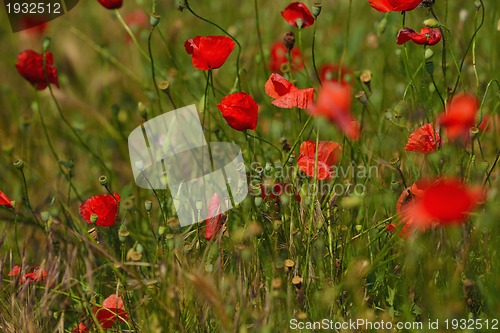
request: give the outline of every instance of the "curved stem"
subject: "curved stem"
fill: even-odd
[[[163,110],[161,100],[161,98],[158,86],[156,80],[155,68],[153,55],[152,52],[151,41],[153,32],[155,28],[156,27],[152,26],[149,33],[148,38],[148,52],[151,65],[151,71],[153,83],[155,90],[157,98],[157,101],[159,109],[160,114],[163,114]]]

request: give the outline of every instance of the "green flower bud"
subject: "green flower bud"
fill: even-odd
[[[160,15],[156,13],[152,13],[150,16],[150,24],[152,28],[156,27],[159,24],[160,20]]]
[[[17,159],[19,160],[14,161],[13,166],[14,164],[15,168],[22,171],[24,167],[24,163],[21,159]]]
[[[98,219],[98,215],[96,214],[91,214],[90,218],[90,222],[93,224],[97,224],[96,223]]]
[[[312,5],[312,13],[316,20],[319,15],[320,15],[322,8],[322,4],[319,2],[317,2]]]

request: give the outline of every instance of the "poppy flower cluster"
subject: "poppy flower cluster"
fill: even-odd
[[[268,96],[275,99],[272,103],[274,105],[281,108],[291,108],[295,107],[303,109],[306,109],[312,106],[314,97],[314,88],[299,89],[294,85],[279,74],[273,73],[265,84],[265,91]]]
[[[331,167],[339,162],[341,156],[342,148],[340,144],[332,141],[318,141],[317,160],[317,164],[316,163],[316,142],[310,140],[302,142],[300,149],[300,154],[297,163],[300,170],[310,177],[315,177],[320,180],[330,179],[333,175]],[[315,173],[315,165],[317,165],[317,171]]]
[[[425,124],[410,134],[407,145],[404,149],[410,151],[427,154],[434,152],[441,147],[441,139],[439,134],[434,128],[432,124]]]
[[[111,329],[116,322],[124,322],[128,320],[128,313],[124,309],[124,303],[121,297],[115,294],[112,294],[107,298],[103,301],[102,306],[93,306],[93,312],[100,326],[104,329]],[[92,331],[87,326],[81,323],[73,329],[72,333],[83,333]]]
[[[417,44],[422,45],[427,45],[431,46],[437,44],[441,40],[442,36],[440,30],[435,28],[422,28],[419,33],[412,29],[407,27],[402,29],[398,33],[397,40],[397,44],[400,45],[404,44],[410,40]]]
[[[270,55],[269,68],[270,72],[283,73],[283,67],[288,64],[288,59],[287,57],[288,51],[282,41],[276,41],[271,47]],[[300,50],[295,48],[290,51],[292,68],[290,69],[291,71],[300,70],[304,69],[304,65]]]
[[[281,13],[282,17],[291,25],[299,28],[305,28],[313,24],[315,20],[313,16],[305,4],[301,2],[293,2],[288,5]]]
[[[99,3],[107,9],[117,9],[121,8],[123,4],[123,0],[98,0]]]
[[[482,189],[478,188],[469,187],[459,180],[451,177],[449,178],[427,179],[419,180],[409,188],[404,190],[400,197],[396,206],[396,210],[400,214],[402,223],[404,224],[401,230],[401,236],[406,237],[415,229],[419,229],[423,231],[437,224],[443,226],[464,223],[473,211],[485,198],[485,194]],[[398,229],[397,225],[392,224],[388,226],[388,230],[394,231]]]
[[[234,41],[230,38],[226,36],[196,36],[192,39],[185,40],[184,46],[187,53],[192,56],[192,63],[195,68],[202,70],[210,70],[220,68],[225,62],[235,47]]]
[[[217,104],[217,107],[221,112],[227,123],[234,129],[239,131],[250,130],[248,129],[255,130],[257,125],[258,117],[258,105],[250,95],[244,92],[238,92],[226,96],[222,99],[220,104]]]
[[[353,140],[358,140],[360,135],[359,130],[359,125],[351,113],[351,101],[352,89],[350,85],[348,84],[336,82],[327,82],[321,86],[316,103],[307,110],[312,116],[322,116],[327,118],[331,122],[335,124],[344,132],[346,136]]]
[[[6,196],[4,192],[0,191],[0,206],[4,206],[4,207],[12,209],[13,208],[12,201]]]
[[[57,70],[53,65],[53,54],[50,52],[45,52],[45,69],[43,65],[44,63],[43,55],[31,50],[26,50],[18,54],[16,68],[20,75],[34,86],[38,90],[42,90],[46,88],[49,83],[59,87]]]
[[[368,0],[371,7],[381,12],[397,12],[410,11],[418,7],[423,0]]]
[[[22,284],[26,282],[33,283],[39,282],[44,280],[48,273],[47,270],[43,270],[40,266],[36,266],[31,269],[29,273],[27,273],[23,276],[20,279],[20,283]],[[20,275],[21,271],[21,267],[17,265],[13,267],[13,269],[8,273],[8,277],[17,277]]]
[[[93,217],[97,217],[95,224],[98,226],[109,227],[115,224],[118,212],[118,208],[121,200],[120,195],[117,193],[112,194],[114,195],[106,194],[94,196],[86,200],[80,207],[80,215],[90,224],[94,224]]]

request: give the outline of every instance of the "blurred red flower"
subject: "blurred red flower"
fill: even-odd
[[[397,44],[401,45],[411,40],[415,43],[421,45],[434,45],[438,43],[441,39],[442,35],[439,29],[427,28],[422,28],[419,33],[414,30],[410,28],[402,28],[398,33],[397,40]]]
[[[220,104],[216,106],[221,111],[224,118],[231,127],[236,130],[241,131],[249,129],[255,130],[258,119],[258,106],[257,104],[250,95],[244,92],[238,92],[226,96],[222,99]]]
[[[328,63],[321,66],[319,73],[320,80],[323,82],[326,81],[331,81],[343,83],[347,83],[346,79],[349,76],[353,76],[354,74],[353,70],[347,67],[336,64],[332,64]],[[340,81],[339,78],[339,73],[340,75]]]
[[[12,203],[11,205],[11,200],[6,196],[4,192],[0,191],[0,206],[3,206],[7,208],[13,208]]]
[[[29,273],[26,273],[20,280],[21,283],[29,282],[30,283],[35,283],[41,281],[46,277],[48,273],[47,270],[44,270],[39,266],[32,268]],[[13,268],[8,274],[9,277],[18,277],[21,271],[21,267],[17,265],[13,267]]]
[[[149,17],[147,16],[143,10],[138,9],[128,13],[124,16],[124,20],[127,24],[132,32],[135,34],[141,31],[142,30],[150,27],[149,21]],[[126,36],[126,41],[128,42],[132,42],[132,39],[128,33]]]
[[[265,91],[268,96],[275,99],[272,103],[274,105],[281,108],[290,108],[297,107],[301,109],[306,109],[312,105],[314,97],[314,88],[299,89],[294,85],[279,74],[273,73],[265,84]]]
[[[280,201],[280,197],[283,193],[289,195],[295,195],[296,202],[301,202],[301,197],[299,191],[290,183],[286,183],[284,184],[280,182],[276,182],[270,186],[267,186],[263,183],[260,184],[261,192],[261,198],[264,199],[275,200],[278,204]]]
[[[94,307],[93,311],[96,317],[103,329],[109,329],[114,325],[116,321],[123,322],[128,319],[128,313],[123,309],[124,303],[121,297],[116,295],[117,294],[113,294],[106,298],[103,303],[101,307]]]
[[[438,119],[440,125],[446,128],[447,135],[450,140],[454,140],[458,138],[465,140],[469,137],[470,128],[475,127],[475,117],[479,107],[479,102],[475,96],[463,94],[462,95],[458,95],[453,98],[448,105],[445,111]]]
[[[98,0],[99,3],[103,6],[108,9],[118,9],[122,7],[123,1],[124,0]]]
[[[34,36],[39,37],[41,37],[44,33],[48,27],[48,22],[45,22],[45,18],[44,17],[32,16],[24,16],[24,14],[21,18],[21,25],[23,33]]]
[[[331,141],[320,141],[318,144],[317,179],[320,180],[328,179],[333,176],[331,167],[339,161],[341,156],[342,148],[338,143]],[[305,173],[310,177],[314,177],[315,173],[316,147],[316,142],[309,140],[302,142],[300,149],[300,154],[297,161],[299,169]]]
[[[470,213],[474,210],[479,203],[485,199],[485,194],[482,189],[468,187],[459,180],[454,178],[441,178],[434,180],[420,180],[421,190],[417,195],[414,195],[412,204],[401,209],[401,214],[404,221],[408,221],[416,227],[424,230],[436,223],[442,225],[447,225],[465,222]]]
[[[282,73],[282,66],[288,64],[287,52],[288,53],[287,49],[282,41],[276,41],[271,47],[269,67],[270,71],[273,72]],[[304,66],[301,54],[299,49],[293,48],[291,52],[292,71],[299,70],[303,69]]]
[[[119,193],[114,193],[114,196],[107,194],[100,195],[94,196],[86,200],[80,207],[80,215],[90,224],[92,224],[91,217],[94,213],[98,216],[96,224],[98,226],[107,227],[111,226],[115,224],[118,211],[118,207],[121,199]]]
[[[420,153],[427,154],[435,152],[437,148],[441,146],[441,139],[438,132],[434,130],[433,124],[425,124],[410,134],[407,145],[404,149],[408,151],[418,152]]]
[[[399,12],[406,11],[410,11],[416,8],[423,0],[369,0],[370,6],[377,10],[381,12],[389,12],[394,11]]]
[[[217,193],[214,193],[209,204],[208,209],[208,216],[206,220],[206,224],[205,237],[207,240],[211,240],[219,231],[222,225],[221,220],[223,215],[220,213],[221,209],[220,203],[220,199]]]
[[[352,115],[350,110],[351,106],[351,89],[350,85],[336,82],[325,82],[320,89],[315,105],[314,105],[308,109],[309,113],[314,116],[323,116],[333,123],[335,123],[351,140],[359,140],[359,125]]]
[[[38,90],[44,90],[47,86],[47,80],[45,76],[43,65],[43,55],[31,50],[26,50],[18,54],[16,68],[20,75],[33,85]],[[47,51],[46,54],[46,58],[45,69],[49,82],[59,87],[57,69],[53,65],[53,57],[52,53]]]
[[[187,40],[184,44],[185,49],[188,54],[192,56],[192,63],[195,68],[202,70],[206,70],[217,69],[223,65],[235,47],[234,41],[230,38],[226,36],[197,36],[193,39]]]
[[[101,327],[106,330],[112,328],[116,321],[125,322],[128,318],[128,313],[123,309],[124,303],[121,297],[116,295],[117,294],[113,294],[106,298],[101,306],[93,307],[93,311]],[[72,333],[79,333],[90,332],[90,329],[81,322],[78,326],[73,329]]]
[[[301,2],[293,2],[288,5],[281,13],[282,17],[291,25],[300,28],[305,28],[313,24],[314,24],[314,18],[309,10],[305,4]]]

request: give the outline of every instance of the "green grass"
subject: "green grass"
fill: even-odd
[[[379,14],[364,1],[323,1],[323,10],[317,21],[315,55],[317,65],[341,62],[355,71],[356,78],[364,70],[373,74],[369,88],[357,78],[353,81],[354,93],[364,90],[370,99],[366,107],[353,98],[352,112],[358,120],[365,114],[361,141],[350,141],[329,122],[313,118],[300,140],[334,140],[344,147],[339,167],[373,167],[370,177],[338,177],[327,184],[362,184],[367,189],[362,196],[332,195],[315,196],[303,191],[300,202],[293,197],[282,197],[279,202],[250,196],[237,208],[229,211],[224,231],[211,241],[204,240],[204,223],[181,229],[177,226],[170,192],[139,189],[133,181],[127,145],[128,134],[143,122],[136,105],[142,101],[150,118],[178,107],[193,104],[210,119],[205,129],[207,141],[231,141],[241,146],[251,181],[311,184],[315,181],[286,171],[283,177],[257,178],[253,163],[279,165],[286,162],[280,141],[283,137],[292,145],[308,116],[305,111],[275,108],[263,89],[269,73],[264,73],[253,1],[189,1],[192,11],[224,28],[241,43],[240,88],[252,95],[261,108],[256,132],[248,132],[278,148],[228,127],[215,105],[236,85],[236,49],[213,77],[215,94],[205,95],[206,73],[194,69],[183,47],[184,41],[197,35],[224,34],[215,27],[197,18],[186,9],[180,13],[172,0],[155,4],[161,21],[152,33],[151,44],[157,82],[169,80],[171,98],[155,91],[148,51],[149,27],[136,32],[137,41],[146,56],[126,36],[126,32],[114,14],[93,1],[82,2],[68,14],[50,23],[48,32],[62,88],[37,92],[15,71],[16,54],[30,47],[40,52],[43,38],[11,33],[3,10],[0,19],[0,74],[0,189],[16,202],[15,211],[0,207],[0,332],[69,332],[81,322],[92,323],[92,308],[116,291],[123,297],[130,320],[113,327],[115,332],[281,332],[293,330],[289,320],[341,322],[363,318],[373,322],[422,322],[425,332],[429,321],[439,320],[442,331],[446,331],[445,320],[459,319],[500,320],[500,263],[497,251],[500,246],[499,176],[495,164],[500,143],[497,126],[481,135],[472,148],[444,142],[441,150],[425,157],[404,150],[409,134],[444,111],[437,89],[445,101],[451,94],[448,89],[475,94],[482,103],[481,113],[496,117],[499,109],[499,80],[500,3],[485,0],[484,25],[474,34],[482,19],[482,11],[471,1],[438,0],[433,12],[445,26],[444,41],[432,47],[435,87],[424,63],[424,47],[413,44],[398,46],[395,39],[402,22],[401,13]],[[487,201],[462,226],[438,227],[405,240],[385,230],[388,224],[397,221],[396,202],[404,187],[419,179],[441,175],[452,175],[481,186],[489,172]],[[106,192],[97,179],[103,174],[110,179],[110,189],[122,195],[118,222],[111,228],[98,228],[99,245],[86,233],[90,227],[79,215],[79,206],[87,197]],[[264,59],[267,63],[271,44],[293,28],[282,19],[279,12],[289,3],[258,1]],[[22,284],[6,276],[12,266],[25,264],[30,267],[42,265],[49,271],[44,283]],[[406,25],[419,30],[431,15],[424,8],[406,13]],[[300,32],[307,66],[312,72],[311,51],[313,26]],[[298,88],[319,87],[319,83],[303,71],[294,74]],[[122,15],[139,8],[150,14],[151,2],[128,1],[120,11]],[[18,158],[24,162],[25,187],[22,173],[12,165]],[[56,156],[50,149],[40,119],[44,120]],[[130,250],[143,250],[139,261],[129,259]],[[298,147],[286,167],[296,167]],[[151,213],[144,208],[147,200],[154,202]],[[42,212],[49,212],[49,222],[42,221]],[[303,278],[299,285],[292,283],[294,276]],[[287,259],[293,260],[293,268],[284,266]],[[159,210],[160,201],[169,223]],[[469,14],[460,22],[461,10]],[[473,332],[459,327],[456,332]]]

